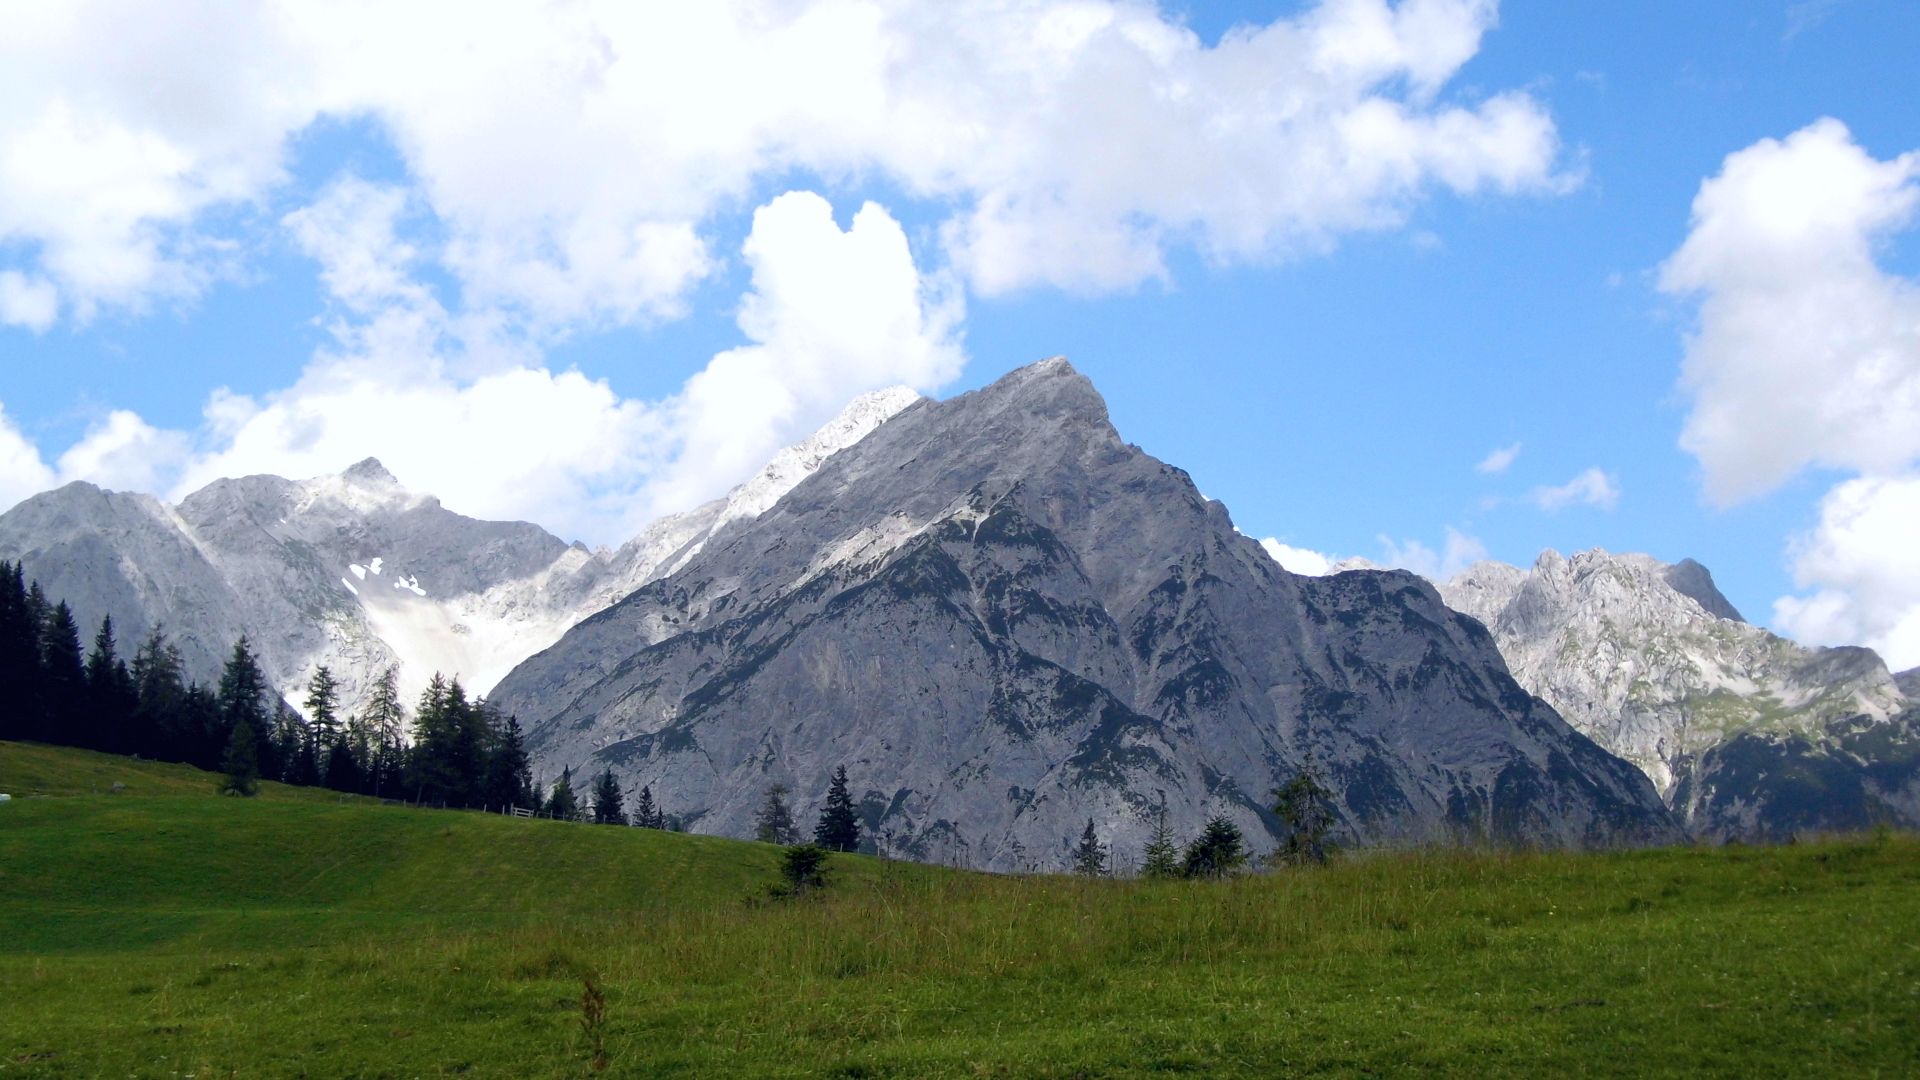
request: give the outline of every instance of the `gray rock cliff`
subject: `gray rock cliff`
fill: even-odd
[[[1000,869],[1058,869],[1089,816],[1123,859],[1137,857],[1160,807],[1184,835],[1213,813],[1229,813],[1266,849],[1275,827],[1266,792],[1311,761],[1336,790],[1342,834],[1363,843],[1467,838],[1570,845],[1668,840],[1679,834],[1646,777],[1584,738],[1512,680],[1486,630],[1445,607],[1431,585],[1407,573],[1353,572],[1316,580],[1285,573],[1179,470],[1122,442],[1090,382],[1056,358],[949,401],[916,403],[824,463],[762,514],[726,525],[679,568],[584,621],[501,681],[494,698],[530,723],[529,742],[545,771],[614,769],[629,790],[648,784],[667,811],[700,832],[745,836],[768,784],[787,784],[808,816],[835,766],[846,764],[876,849],[892,855]]]

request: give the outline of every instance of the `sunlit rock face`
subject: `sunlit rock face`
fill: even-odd
[[[1809,649],[1746,623],[1714,586],[1708,570],[1689,559],[1670,566],[1648,556],[1593,550],[1567,558],[1549,550],[1528,570],[1493,562],[1477,564],[1439,587],[1448,604],[1481,620],[1490,629],[1516,680],[1554,706],[1571,725],[1644,770],[1690,831],[1709,838],[1773,838],[1801,832],[1865,827],[1880,821],[1919,824],[1914,757],[1915,721],[1905,692],[1876,654],[1864,648]]]
[[[544,770],[612,768],[629,790],[646,784],[668,812],[696,831],[745,836],[769,784],[786,784],[807,816],[837,766],[846,765],[872,846],[885,854],[1000,869],[1061,868],[1089,818],[1123,863],[1137,857],[1161,809],[1182,836],[1218,812],[1234,817],[1261,850],[1273,843],[1268,791],[1310,762],[1334,790],[1344,837],[1361,843],[1470,839],[1565,845],[1660,841],[1680,835],[1645,775],[1592,744],[1514,682],[1482,625],[1447,609],[1429,583],[1406,573],[1353,572],[1316,580],[1284,572],[1181,472],[1120,440],[1094,387],[1063,360],[1048,360],[949,401],[916,403],[827,461],[763,513],[723,528],[680,567],[577,626],[502,681],[495,698],[522,717]]]

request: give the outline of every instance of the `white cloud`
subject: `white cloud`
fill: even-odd
[[[773,452],[865,390],[900,382],[926,392],[957,376],[965,360],[960,344],[961,296],[951,282],[919,275],[902,227],[879,204],[865,203],[844,233],[834,221],[831,204],[812,192],[789,192],[757,210],[743,253],[752,270],[752,290],[741,303],[738,326],[753,343],[718,354],[667,407],[679,444],[675,461],[654,482],[651,494],[662,510],[690,505],[757,469]]]
[[[1404,569],[1436,582],[1446,581],[1474,563],[1488,558],[1488,551],[1480,540],[1450,526],[1445,529],[1445,540],[1439,553],[1417,540],[1398,542],[1384,535],[1377,537],[1383,548],[1383,565]]]
[[[1920,282],[1883,270],[1878,259],[1890,239],[1911,225],[1920,202],[1920,150],[1879,161],[1855,143],[1844,124],[1825,118],[1781,140],[1764,139],[1727,157],[1719,174],[1704,182],[1694,202],[1690,235],[1660,271],[1663,290],[1699,300],[1698,326],[1687,342],[1681,384],[1693,400],[1681,444],[1701,460],[1708,495],[1722,505],[1766,493],[1808,467],[1831,467],[1861,474],[1834,487],[1822,500],[1820,524],[1790,545],[1796,582],[1805,593],[1776,600],[1774,617],[1784,631],[1813,644],[1870,644],[1899,667],[1920,661],[1920,482],[1912,471],[1920,452]]]
[[[1442,97],[1498,18],[1494,0],[1327,0],[1266,26],[1237,29],[1213,47],[1151,5],[1095,0],[897,5],[844,0],[788,5],[745,1],[668,5],[589,0],[564,6],[281,2],[239,9],[205,0],[157,6],[100,0],[11,10],[0,48],[0,242],[25,253],[17,270],[58,289],[58,307],[83,320],[102,304],[137,308],[156,297],[191,296],[217,275],[248,213],[282,195],[290,139],[321,119],[378,124],[403,160],[408,197],[445,232],[431,256],[459,282],[466,307],[542,333],[678,315],[690,287],[711,272],[710,225],[771,179],[808,171],[828,181],[880,179],[943,215],[947,261],[983,294],[1041,284],[1085,291],[1119,290],[1162,275],[1170,246],[1189,246],[1217,261],[1271,260],[1324,250],[1345,233],[1398,226],[1428,192],[1553,192],[1566,187],[1552,118],[1525,92]]]
[[[1309,576],[1323,576],[1334,571],[1336,560],[1322,553],[1285,544],[1276,538],[1268,537],[1259,541],[1264,550],[1285,569],[1293,573]]]
[[[0,511],[10,508],[23,499],[54,486],[55,474],[44,463],[36,446],[24,436],[6,414],[4,404],[0,404]]]
[[[1598,467],[1589,467],[1561,486],[1539,486],[1529,493],[1528,499],[1541,509],[1550,512],[1556,512],[1569,506],[1584,505],[1606,510],[1613,510],[1621,497],[1617,480]]]
[[[1497,475],[1505,472],[1517,458],[1522,448],[1522,444],[1517,442],[1508,446],[1493,450],[1475,466],[1475,471],[1482,474]]]
[[[1920,665],[1920,516],[1920,474],[1908,473],[1896,476],[1859,478],[1838,485],[1822,499],[1819,526],[1793,543],[1795,584],[1812,591],[1810,595],[1781,597],[1774,604],[1775,620],[1784,631],[1805,642],[1827,645],[1864,644],[1875,649],[1896,670]]]
[[[58,314],[58,293],[52,284],[41,278],[31,277],[12,270],[0,271],[0,324],[24,327],[36,333],[42,333],[53,326]]]
[[[217,477],[259,472],[298,477],[334,472],[367,455],[377,456],[408,486],[437,495],[453,510],[485,518],[521,518],[600,543],[624,540],[652,517],[712,498],[762,465],[779,447],[803,436],[862,391],[903,383],[930,390],[953,378],[963,364],[958,294],[918,272],[902,228],[883,208],[869,202],[840,230],[828,201],[808,191],[784,194],[759,209],[742,252],[754,275],[740,306],[739,325],[750,344],[718,354],[671,399],[657,403],[623,398],[606,382],[572,371],[555,373],[526,361],[488,337],[491,328],[453,318],[410,273],[421,254],[397,238],[392,225],[405,208],[396,190],[354,181],[336,185],[320,203],[287,219],[298,243],[317,259],[342,311],[332,327],[337,345],[318,356],[294,386],[260,401],[224,392],[210,398],[202,438],[214,446],[182,469],[171,491],[179,496]]]
[[[1704,182],[1694,203],[1690,235],[1660,272],[1663,290],[1699,299],[1698,327],[1688,340],[1681,381],[1693,404],[1680,443],[1703,463],[1708,494],[1722,505],[1767,492],[1810,464],[1877,473],[1898,470],[1920,453],[1920,284],[1879,269],[1875,249],[1911,222],[1920,200],[1920,152],[1878,162],[1855,144],[1844,125],[1827,118],[1781,140],[1766,139],[1727,157],[1720,174]]]
[[[112,490],[161,491],[185,464],[191,452],[190,439],[183,433],[156,429],[131,411],[115,410],[91,426],[84,437],[59,457],[57,468],[62,480],[82,479]]]

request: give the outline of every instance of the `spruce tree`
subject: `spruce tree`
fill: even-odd
[[[1185,855],[1183,870],[1185,876],[1191,878],[1220,878],[1247,862],[1240,829],[1225,815],[1216,815],[1208,821],[1201,835],[1188,846]]]
[[[355,753],[351,743],[344,738],[333,744],[326,757],[321,781],[324,786],[332,790],[344,792],[358,792],[364,787],[364,774],[362,764]]]
[[[798,829],[786,798],[788,790],[785,785],[776,783],[769,788],[764,802],[756,816],[756,839],[762,842],[780,844],[794,844],[798,838]]]
[[[187,761],[193,757],[198,725],[188,720],[185,706],[187,689],[182,676],[183,661],[179,650],[168,641],[161,627],[155,626],[136,650],[130,671],[136,701],[130,738],[133,751],[164,760]]]
[[[85,677],[89,719],[87,726],[92,733],[94,748],[121,754],[134,753],[132,725],[138,702],[129,668],[118,656],[112,620],[110,615],[103,617],[86,664]]]
[[[487,762],[485,783],[482,787],[486,804],[507,807],[534,807],[538,801],[532,778],[530,760],[525,750],[523,734],[516,717],[509,716],[499,724]]]
[[[223,758],[222,766],[225,776],[221,788],[222,793],[244,796],[256,794],[259,775],[257,756],[257,743],[251,723],[243,719],[234,724]]]
[[[411,757],[413,777],[410,782],[418,801],[443,805],[465,806],[474,803],[482,785],[487,736],[480,711],[470,702],[457,678],[448,681],[437,672],[422,696],[415,718]]]
[[[558,820],[578,820],[579,810],[571,785],[571,771],[568,767],[563,769],[562,776],[555,784],[547,801],[547,810],[550,816]]]
[[[0,739],[22,739],[30,736],[38,694],[39,672],[38,627],[31,623],[27,600],[27,589],[21,564],[0,561]]]
[[[598,824],[627,825],[623,796],[617,780],[608,766],[597,778],[592,789],[592,822]]]
[[[663,829],[666,824],[664,816],[657,806],[649,786],[643,785],[636,800],[632,823],[637,827],[653,829]]]
[[[1159,811],[1153,837],[1142,853],[1141,877],[1152,879],[1170,879],[1182,876],[1182,865],[1179,852],[1175,843],[1164,805]]]
[[[268,710],[266,681],[247,639],[244,634],[236,643],[223,669],[217,693],[219,729],[201,750],[201,760],[194,762],[210,768],[216,763],[205,759],[229,742],[234,724],[244,721],[249,724],[257,741],[256,749],[268,750],[257,742],[271,742],[260,737],[272,731]],[[285,763],[270,758],[270,753],[260,753],[262,771],[269,776],[278,776]]]
[[[1273,789],[1272,794],[1276,800],[1273,811],[1287,828],[1287,834],[1273,859],[1286,865],[1325,864],[1335,850],[1327,837],[1334,821],[1331,793],[1320,781],[1312,765],[1308,764],[1283,786]]]
[[[846,770],[843,764],[837,768],[831,782],[824,806],[814,832],[815,843],[830,850],[849,852],[858,850],[860,826],[850,795]]]
[[[78,746],[94,745],[94,733],[88,729],[91,716],[84,663],[77,624],[69,606],[62,599],[47,613],[41,637],[41,725],[39,737],[47,742]]]
[[[304,704],[308,720],[312,727],[318,755],[323,758],[330,756],[331,749],[342,738],[338,713],[338,686],[328,666],[320,665],[310,678]]]
[[[1077,874],[1090,877],[1104,876],[1107,872],[1107,851],[1100,842],[1096,833],[1093,820],[1089,818],[1075,853],[1072,870]]]
[[[322,765],[312,727],[282,699],[275,695],[270,744],[273,748],[273,764],[277,770],[277,778],[285,783],[302,786],[315,786],[320,782]]]

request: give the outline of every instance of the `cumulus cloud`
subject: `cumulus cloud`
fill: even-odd
[[[1793,568],[1797,586],[1811,593],[1777,599],[1773,608],[1779,627],[1804,642],[1826,645],[1863,644],[1875,649],[1896,670],[1920,665],[1920,554],[1916,554],[1916,538],[1920,538],[1920,475],[1911,472],[1896,476],[1852,479],[1837,486],[1822,499],[1819,525],[1793,543]]]
[[[14,270],[0,271],[0,324],[24,327],[36,333],[44,332],[55,323],[58,313],[58,292],[50,283],[41,278],[31,277]]]
[[[1616,480],[1608,473],[1596,466],[1583,471],[1563,485],[1537,487],[1529,493],[1528,499],[1541,509],[1550,512],[1556,512],[1570,506],[1591,506],[1604,510],[1614,510],[1620,496],[1620,489]]]
[[[1322,576],[1334,572],[1335,565],[1338,560],[1317,551],[1292,546],[1281,542],[1276,538],[1269,537],[1260,540],[1261,547],[1285,569],[1293,573],[1309,576]]]
[[[6,412],[4,404],[0,404],[0,510],[10,508],[21,500],[53,486],[56,474],[44,463],[36,446],[22,434]]]
[[[1693,204],[1691,232],[1660,272],[1663,290],[1699,301],[1698,325],[1687,341],[1681,383],[1692,403],[1680,444],[1702,462],[1708,495],[1722,505],[1764,493],[1811,464],[1877,473],[1901,469],[1920,452],[1920,284],[1881,270],[1874,256],[1891,235],[1910,224],[1920,200],[1920,152],[1880,162],[1860,148],[1840,122],[1826,118],[1782,140],[1766,139],[1727,157],[1720,174],[1704,182]]]
[[[1522,444],[1517,442],[1508,446],[1493,450],[1475,466],[1475,472],[1487,475],[1497,475],[1505,472],[1517,458],[1522,448]]]
[[[1266,25],[1237,28],[1212,46],[1152,5],[1093,0],[896,5],[840,0],[788,5],[743,0],[667,6],[598,0],[551,6],[276,2],[239,9],[205,0],[163,6],[93,0],[12,11],[0,51],[0,244],[10,245],[32,302],[0,302],[8,321],[44,327],[50,306],[82,320],[103,305],[137,308],[157,297],[191,296],[219,276],[246,211],[284,197],[291,138],[322,119],[376,124],[402,159],[409,196],[445,233],[431,257],[459,282],[465,305],[538,332],[674,317],[713,265],[710,224],[773,178],[878,179],[941,215],[945,259],[981,294],[1043,284],[1088,292],[1121,289],[1164,275],[1168,249],[1184,245],[1220,262],[1279,259],[1326,249],[1345,233],[1398,226],[1427,193],[1554,192],[1567,186],[1551,116],[1526,92],[1444,93],[1498,19],[1494,0],[1326,0]]]
[[[172,489],[177,497],[217,477],[259,472],[298,477],[336,471],[366,455],[375,455],[409,486],[438,495],[451,509],[481,517],[530,519],[564,533],[606,543],[624,539],[657,514],[686,508],[725,490],[864,391],[899,382],[930,390],[954,377],[964,362],[958,329],[962,308],[952,288],[918,271],[901,226],[877,204],[865,204],[842,231],[827,200],[807,191],[784,194],[757,210],[742,253],[752,271],[752,287],[740,303],[739,326],[749,344],[718,354],[671,399],[654,402],[622,398],[606,381],[526,363],[490,340],[487,326],[464,325],[409,273],[420,254],[393,231],[406,202],[392,189],[353,180],[288,220],[289,229],[317,260],[340,308],[333,347],[319,355],[293,387],[261,400],[219,393],[208,404],[204,438],[215,447],[188,462]]]
[[[1681,443],[1701,461],[1708,495],[1722,505],[1764,494],[1808,467],[1838,468],[1859,474],[1838,484],[1822,499],[1818,526],[1789,544],[1798,594],[1775,601],[1775,620],[1786,633],[1815,644],[1869,643],[1899,667],[1920,662],[1920,532],[1920,482],[1912,469],[1920,453],[1920,282],[1883,269],[1879,262],[1890,239],[1911,226],[1920,201],[1920,150],[1881,161],[1862,149],[1837,120],[1823,119],[1783,139],[1764,139],[1731,155],[1699,189],[1687,240],[1661,268],[1662,289],[1698,302],[1698,323],[1687,342],[1681,383],[1692,400]]]
[[[1435,582],[1448,580],[1469,566],[1488,557],[1488,551],[1480,540],[1450,526],[1445,529],[1445,536],[1439,553],[1416,539],[1397,542],[1385,535],[1377,537],[1383,549],[1383,565],[1407,570]]]

